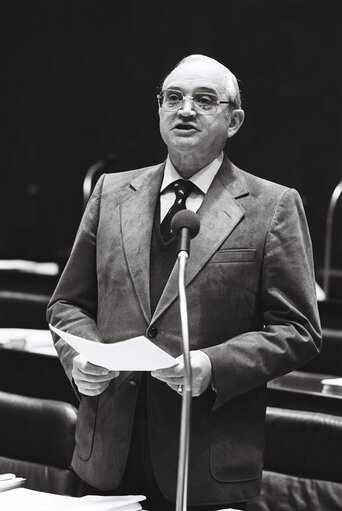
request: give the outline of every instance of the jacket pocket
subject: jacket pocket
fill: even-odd
[[[90,397],[86,396],[82,396],[79,408],[75,434],[76,448],[76,454],[81,460],[86,461],[90,458],[92,452],[93,446],[97,414],[99,398],[99,396]]]
[[[209,261],[211,263],[219,263],[250,262],[254,262],[256,258],[256,249],[222,249],[217,251]]]
[[[264,441],[264,422],[265,406],[263,402],[263,390],[260,388],[237,397],[226,403],[217,410],[211,412],[210,423],[210,464],[213,477],[220,482],[239,482],[256,480],[261,477],[263,461]]]

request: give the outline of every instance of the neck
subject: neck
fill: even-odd
[[[218,157],[220,153],[213,155],[208,156],[208,158],[204,159],[203,158],[199,159],[195,153],[195,155],[190,153],[185,154],[175,153],[169,150],[169,156],[172,163],[178,172],[185,180],[190,178],[202,169],[211,163],[214,159]]]

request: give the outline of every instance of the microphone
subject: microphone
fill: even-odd
[[[178,282],[181,329],[182,332],[181,343],[184,361],[184,384],[182,387],[182,403],[178,466],[176,504],[176,511],[186,511],[187,507],[187,497],[189,454],[190,430],[192,387],[192,374],[190,358],[190,352],[188,320],[186,297],[185,274],[186,265],[190,249],[190,240],[198,234],[200,227],[199,217],[194,212],[184,209],[175,214],[171,221],[171,228],[173,233],[178,239]]]
[[[178,239],[178,252],[183,251],[187,252],[188,255],[190,251],[190,240],[195,237],[198,233],[200,229],[200,224],[199,217],[193,212],[185,209],[177,212],[174,216],[171,221],[171,229],[174,234]]]

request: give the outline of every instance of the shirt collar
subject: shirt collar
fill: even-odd
[[[222,163],[223,159],[223,153],[221,152],[219,156],[215,159],[208,165],[204,167],[191,177],[189,180],[193,182],[203,194],[206,194],[214,178]],[[183,179],[175,168],[168,156],[166,161],[163,180],[160,191],[163,192],[170,184],[179,179]]]

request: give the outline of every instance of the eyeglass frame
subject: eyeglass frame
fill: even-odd
[[[178,111],[183,108],[185,99],[192,100],[192,108],[201,115],[209,115],[217,112],[217,109],[220,104],[230,104],[236,106],[235,101],[228,100],[228,101],[217,98],[215,106],[215,110],[207,113],[203,112],[198,112],[194,104],[194,96],[185,96],[181,90],[175,89],[169,89],[161,90],[157,95],[158,104],[160,109],[167,112],[174,112]],[[161,106],[161,98],[164,91],[173,91],[182,94],[182,102],[180,106],[168,111]],[[216,94],[209,92],[202,92],[210,96],[217,97]],[[194,93],[197,94],[199,93]]]

